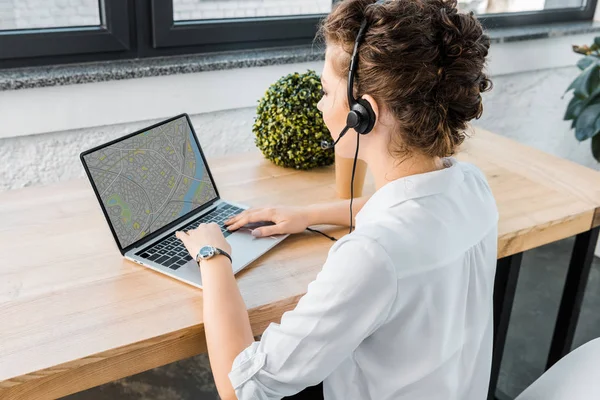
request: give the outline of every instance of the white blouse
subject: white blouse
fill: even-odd
[[[366,400],[409,399],[480,400],[486,398],[490,372],[492,348],[492,296],[497,254],[497,230],[498,214],[494,198],[483,174],[474,166],[448,157],[445,169],[398,179],[383,186],[370,198],[356,217],[356,230],[337,241],[330,249],[326,263],[294,310],[283,314],[280,324],[270,324],[259,342],[255,342],[236,357],[229,377],[239,400],[269,400],[291,395],[323,381],[325,400]]]

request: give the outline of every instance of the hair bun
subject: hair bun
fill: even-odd
[[[439,19],[438,23],[440,48],[441,64],[446,65],[450,64],[456,59],[466,53],[470,56],[481,57],[486,57],[488,52],[489,44],[489,38],[483,34],[482,28],[472,12],[466,14],[458,12],[457,5],[457,0],[438,0],[439,6]]]

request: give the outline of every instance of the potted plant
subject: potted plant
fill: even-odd
[[[355,175],[352,182],[354,160],[338,156],[333,149],[322,149],[321,144],[322,140],[332,140],[317,105],[322,95],[322,87],[319,76],[312,69],[304,73],[292,73],[281,78],[269,87],[265,94],[258,102],[257,113],[252,129],[255,136],[255,143],[265,157],[276,165],[303,170],[330,165],[335,162],[336,191],[339,198],[348,199],[352,196],[361,197],[368,165],[363,161],[357,159]]]
[[[593,157],[600,162],[600,43],[600,37],[595,37],[593,43],[589,46],[585,45],[581,46],[573,45],[573,51],[585,56],[578,61],[577,65],[581,72],[575,80],[571,83],[566,92],[573,90],[573,97],[569,103],[563,120],[572,120],[571,128],[575,128],[575,136],[580,142],[591,138],[591,148]],[[597,257],[600,257],[600,241],[598,241],[594,252]]]
[[[259,101],[257,108],[257,114],[253,127],[256,145],[267,159],[279,166],[304,170],[322,166],[331,165],[334,161],[334,152],[329,149],[321,149],[321,140],[330,138],[329,134],[317,105],[321,97],[322,87],[319,76],[311,69],[304,73],[292,73],[281,78],[269,87],[265,94]]]
[[[570,85],[565,92],[573,91],[573,97],[568,105],[564,116],[564,120],[572,120],[571,127],[575,129],[575,136],[578,141],[583,141],[591,138],[591,147],[592,153],[595,159],[600,162],[600,51],[600,37],[596,37],[590,47],[573,45],[573,51],[585,56],[576,63],[581,72]]]

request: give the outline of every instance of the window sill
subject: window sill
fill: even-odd
[[[584,22],[579,22],[559,23],[497,29],[489,29],[488,33],[492,39],[492,43],[504,43],[531,40],[563,37],[596,32],[600,32],[600,21],[586,21]]]
[[[273,49],[179,56],[104,62],[14,69],[0,70],[0,91],[36,88],[140,78],[255,67],[319,61],[324,60],[324,49],[316,45]],[[596,32],[600,32],[600,22],[575,22],[569,23],[551,24],[518,28],[505,28],[488,30],[492,43],[504,43],[569,36]]]
[[[319,61],[324,59],[324,51],[316,45],[284,48],[251,50],[206,54],[189,55],[91,63],[0,70],[0,91],[99,82],[202,72],[246,68]]]

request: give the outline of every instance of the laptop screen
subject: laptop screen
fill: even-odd
[[[115,233],[122,248],[126,247],[217,197],[216,191],[187,118],[183,116],[176,119],[97,150],[83,156],[84,161]]]

